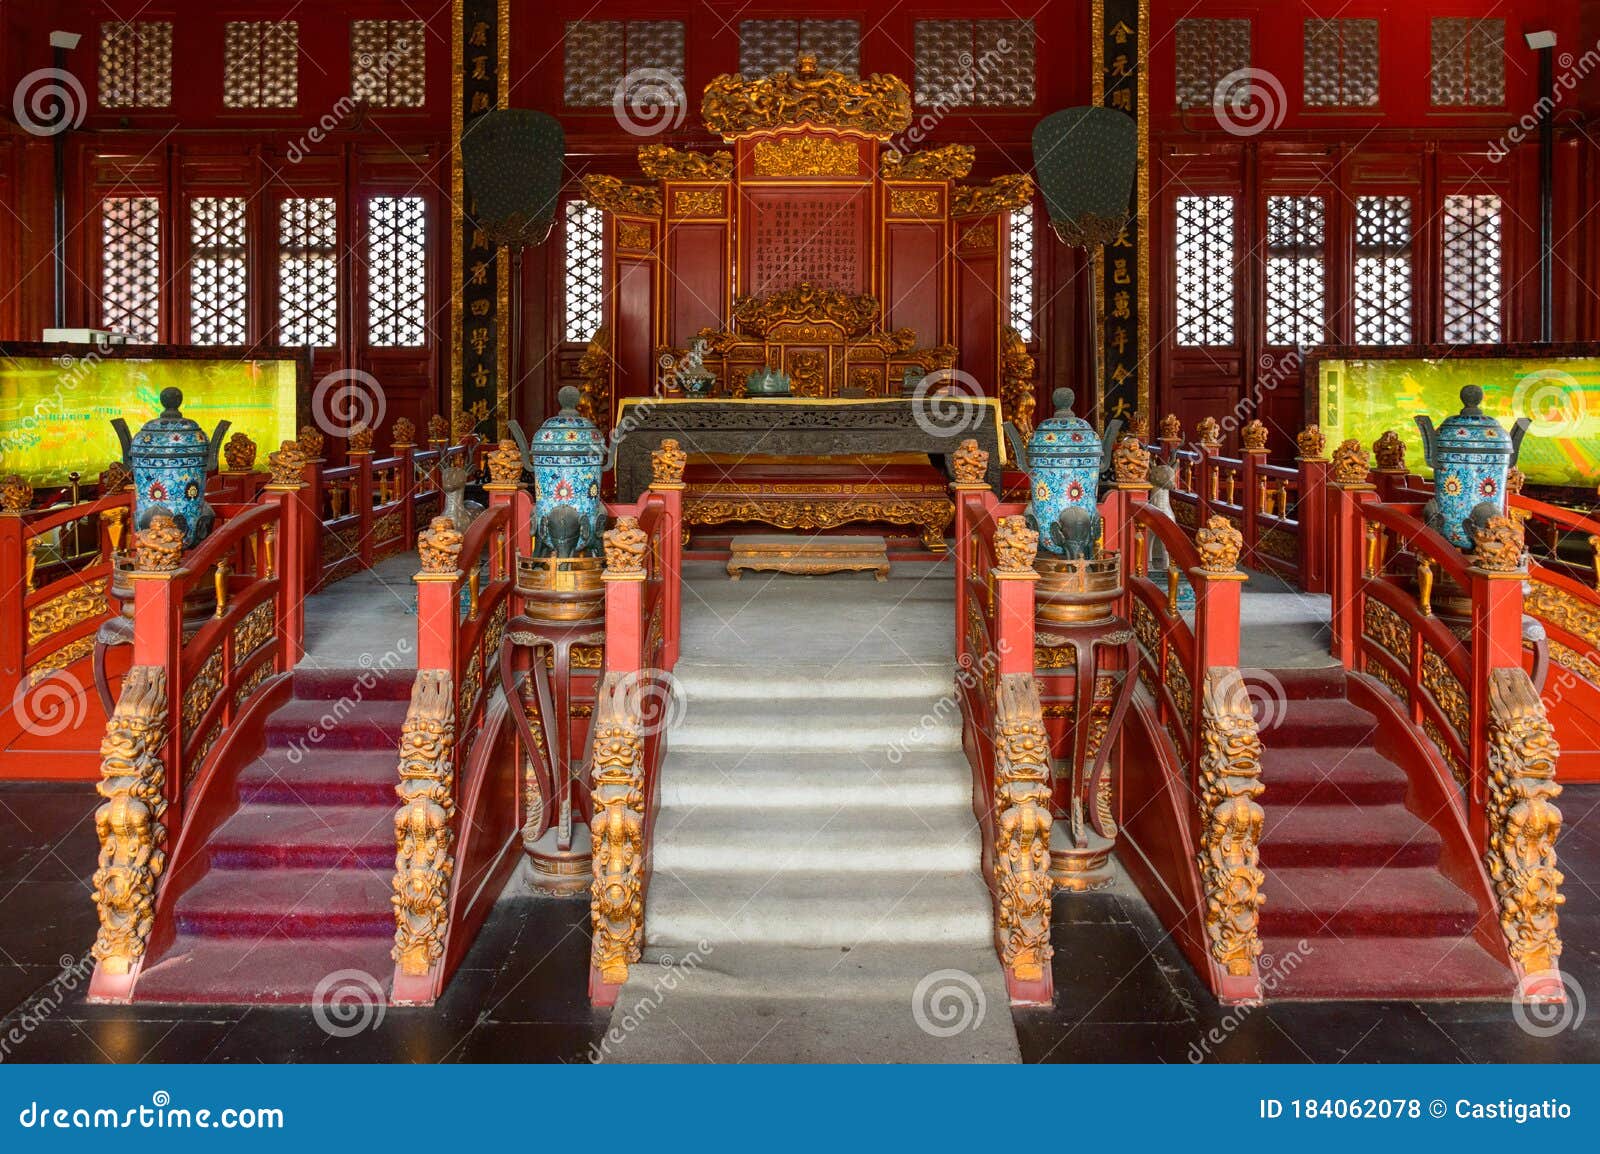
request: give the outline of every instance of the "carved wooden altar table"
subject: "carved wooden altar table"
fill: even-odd
[[[617,500],[632,501],[650,484],[650,453],[672,438],[689,454],[683,517],[685,526],[742,522],[766,524],[783,529],[825,530],[852,523],[870,522],[914,527],[928,549],[940,550],[954,510],[947,491],[948,463],[962,440],[975,439],[989,454],[989,483],[998,490],[1004,458],[999,403],[991,397],[844,399],[769,398],[723,399],[624,399],[618,413]]]

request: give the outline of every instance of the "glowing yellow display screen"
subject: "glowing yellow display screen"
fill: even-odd
[[[296,364],[289,360],[139,359],[96,355],[86,346],[83,355],[0,357],[0,474],[18,473],[34,485],[62,484],[74,470],[90,483],[111,461],[121,459],[121,449],[110,420],[122,416],[133,434],[161,412],[160,392],[171,385],[183,391],[182,414],[198,422],[209,434],[221,420],[232,421],[231,432],[243,432],[258,445],[257,468],[265,468],[268,452],[296,434]]]
[[[1458,393],[1468,384],[1484,388],[1483,410],[1509,428],[1517,417],[1529,417],[1532,423],[1521,445],[1518,466],[1534,484],[1592,488],[1600,478],[1600,358],[1567,357],[1555,358],[1490,357],[1449,359],[1330,359],[1319,362],[1319,422],[1331,448],[1346,438],[1356,438],[1368,447],[1385,431],[1393,428],[1407,445],[1406,463],[1412,472],[1428,477],[1416,415],[1427,414],[1436,425],[1462,408]]]

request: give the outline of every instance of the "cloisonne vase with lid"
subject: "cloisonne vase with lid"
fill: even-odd
[[[1434,498],[1429,506],[1428,523],[1463,551],[1475,546],[1468,523],[1473,508],[1488,502],[1504,510],[1507,473],[1515,463],[1530,422],[1528,417],[1517,418],[1509,434],[1495,418],[1482,412],[1483,390],[1476,385],[1461,389],[1462,412],[1444,419],[1436,428],[1428,415],[1418,415],[1415,419],[1424,440],[1425,460],[1434,472]]]
[[[576,411],[581,395],[575,387],[566,386],[558,394],[561,410],[542,424],[533,437],[529,453],[535,480],[534,533],[537,538],[546,527],[554,524],[549,516],[564,507],[577,512],[579,537],[574,555],[596,555],[601,552],[606,513],[601,499],[601,481],[606,455],[605,443],[596,425]]]
[[[1056,413],[1038,424],[1028,443],[1027,462],[1030,479],[1030,498],[1026,515],[1030,525],[1040,533],[1039,548],[1059,557],[1092,558],[1101,527],[1097,507],[1099,478],[1105,461],[1105,444],[1090,423],[1072,413],[1073,391],[1062,387],[1052,395]],[[1060,521],[1062,514],[1072,510],[1081,512],[1069,515],[1065,527]]]
[[[112,421],[122,447],[123,462],[132,472],[135,490],[135,527],[146,529],[155,513],[169,513],[182,531],[186,550],[208,536],[216,518],[204,495],[208,473],[217,467],[219,452],[231,422],[221,420],[209,440],[199,424],[181,413],[182,390],[171,386],[160,393],[163,411],[132,436],[122,417]]]

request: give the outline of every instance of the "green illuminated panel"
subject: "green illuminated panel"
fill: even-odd
[[[296,364],[288,360],[149,359],[97,358],[88,351],[82,358],[0,357],[0,474],[18,473],[35,485],[61,484],[76,470],[88,482],[121,454],[111,419],[121,416],[133,432],[160,413],[159,393],[171,385],[184,393],[182,411],[209,432],[222,420],[232,421],[231,432],[244,432],[259,446],[258,467],[265,468],[267,453],[296,434]]]
[[[1600,477],[1600,358],[1505,358],[1325,360],[1319,364],[1319,421],[1331,447],[1352,436],[1368,447],[1385,431],[1393,428],[1407,444],[1407,467],[1423,476],[1430,475],[1423,458],[1422,440],[1414,419],[1417,414],[1431,415],[1435,424],[1460,411],[1459,390],[1475,383],[1485,390],[1484,410],[1508,428],[1518,416],[1532,420],[1517,463],[1532,483],[1592,488]]]

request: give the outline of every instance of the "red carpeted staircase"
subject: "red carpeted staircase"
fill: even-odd
[[[390,900],[393,875],[398,743],[413,679],[409,670],[379,678],[369,687],[357,683],[362,671],[295,671],[292,698],[267,719],[265,752],[237,772],[239,806],[208,839],[206,872],[179,896],[175,907],[177,940],[137,981],[134,1000],[206,1003],[309,1003],[323,978],[340,970],[362,970],[387,990],[395,922]]]
[[[1347,700],[1342,669],[1275,673],[1288,693],[1287,709],[1271,704],[1262,719],[1265,827],[1260,851],[1267,899],[1259,918],[1264,948],[1263,983],[1267,999],[1505,998],[1516,982],[1508,966],[1485,950],[1472,935],[1480,916],[1478,902],[1441,872],[1443,837],[1436,826],[1406,805],[1416,794],[1405,770],[1376,749],[1377,719]]]

